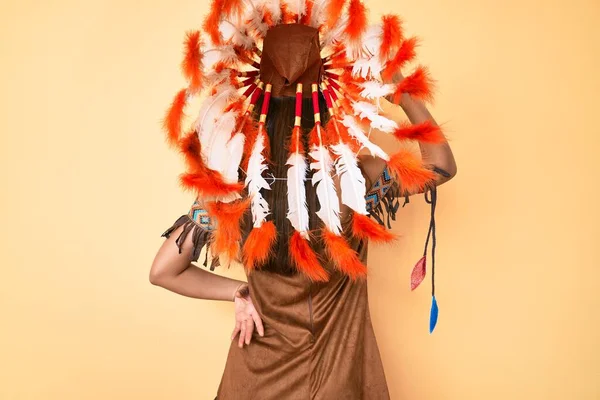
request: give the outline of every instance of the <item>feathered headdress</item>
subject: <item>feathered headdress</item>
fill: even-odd
[[[289,241],[289,254],[294,266],[313,281],[327,281],[329,276],[311,246],[305,184],[310,170],[319,205],[318,215],[325,250],[335,266],[353,279],[364,277],[367,270],[346,240],[340,219],[340,203],[350,207],[352,216],[351,235],[367,240],[389,243],[394,237],[377,214],[375,205],[385,197],[390,182],[396,182],[395,197],[408,197],[409,193],[424,192],[432,210],[430,227],[423,257],[418,261],[411,274],[411,288],[415,289],[425,277],[427,248],[431,234],[435,250],[435,172],[406,149],[389,155],[369,139],[370,128],[392,135],[400,141],[442,142],[445,138],[439,128],[430,124],[399,124],[383,113],[378,98],[387,97],[397,100],[405,93],[425,101],[432,101],[432,81],[426,67],[419,65],[399,83],[385,83],[415,57],[416,37],[405,37],[401,19],[395,15],[386,15],[377,23],[370,25],[363,0],[212,0],[211,9],[203,24],[204,35],[199,31],[187,32],[181,69],[189,85],[176,94],[164,119],[168,144],[182,151],[188,170],[180,176],[181,186],[205,200],[207,214],[216,222],[209,239],[210,252],[222,264],[240,260],[249,273],[262,266],[272,253],[277,234],[275,224],[269,219],[270,207],[261,191],[271,189],[267,174],[270,151],[266,128],[271,95],[296,96],[296,119],[291,136],[287,161],[288,208],[287,216],[294,230]],[[366,193],[365,179],[358,165],[357,152],[363,147],[387,163],[387,167],[372,193]],[[314,124],[307,149],[300,138],[300,122],[303,98],[313,98]],[[183,132],[184,117],[190,99],[203,93],[207,95],[190,130]],[[254,226],[244,241],[240,232],[240,220],[249,208]],[[436,326],[438,308],[435,297],[432,266],[432,297],[430,332]],[[330,117],[326,125],[321,124],[318,95],[324,96]],[[258,122],[253,114],[260,98],[262,103]],[[334,176],[339,177],[339,191],[334,184]],[[393,215],[399,204],[388,209]]]

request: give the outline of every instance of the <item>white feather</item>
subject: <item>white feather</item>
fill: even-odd
[[[357,157],[347,144],[340,142],[330,147],[337,157],[334,163],[337,175],[340,177],[341,197],[342,202],[358,213],[364,215],[368,214],[366,207],[366,181],[357,163]]]
[[[371,142],[355,119],[355,118],[349,115],[345,115],[342,120],[342,124],[347,127],[350,135],[358,140],[362,145],[370,151],[371,155],[376,156],[387,161],[389,157],[385,151],[375,144]]]
[[[250,13],[247,23],[248,28],[250,32],[254,31],[258,33],[259,37],[264,37],[268,29],[269,28],[267,24],[263,22],[264,15],[258,8],[254,8]]]
[[[228,79],[230,75],[231,69],[225,68],[219,72],[215,71],[214,69],[207,73],[205,78],[206,86],[211,87],[222,84],[226,80]]]
[[[260,192],[261,189],[270,189],[268,182],[262,177],[262,173],[267,169],[267,167],[263,153],[266,138],[264,132],[259,132],[257,139],[253,146],[252,152],[248,162],[247,174],[245,184],[248,188],[248,193],[251,198],[251,209],[253,220],[253,226],[257,228],[261,226],[269,213],[269,205]]]
[[[348,17],[349,16],[345,15],[339,19],[335,26],[323,34],[322,39],[321,46],[324,47],[330,45],[339,40],[343,33],[347,25],[348,21]]]
[[[370,73],[372,76],[379,77],[383,69],[383,65],[380,60],[378,56],[372,56],[367,58],[363,57],[358,58],[354,61],[353,68],[352,72],[353,76],[360,76],[366,79]]]
[[[242,132],[238,132],[233,136],[227,144],[228,154],[228,159],[225,164],[226,170],[224,171],[224,175],[227,180],[231,182],[237,182],[239,178],[238,172],[241,161],[243,154],[244,145],[245,141],[245,136]]]
[[[194,124],[195,129],[199,134],[200,143],[204,145],[210,132],[209,128],[213,126],[216,120],[230,101],[237,95],[237,89],[228,84],[226,84],[221,86],[216,94],[205,99],[201,107],[197,118]]]
[[[360,94],[363,98],[372,99],[383,97],[390,94],[394,92],[394,86],[390,84],[385,84],[379,81],[375,80],[369,80],[358,85],[363,88]]]
[[[217,196],[215,199],[215,201],[223,202],[224,203],[228,203],[243,197],[237,192],[233,192],[226,195],[221,196]]]
[[[214,67],[218,62],[233,63],[234,64],[238,63],[239,59],[232,45],[223,46],[210,48],[204,51],[203,56],[203,60],[205,69],[210,69]]]
[[[381,24],[375,24],[369,26],[362,36],[361,41],[362,47],[366,53],[374,56],[379,54],[380,49],[382,41],[383,29]]]
[[[284,1],[287,5],[288,9],[292,14],[296,14],[300,16],[302,16],[306,14],[306,0],[286,0]]]
[[[254,45],[254,41],[252,37],[247,34],[244,27],[239,28],[230,22],[231,21],[224,20],[219,24],[219,29],[222,34],[225,41],[231,40],[233,44],[243,47],[247,49],[251,49]]]
[[[275,25],[279,24],[282,15],[281,10],[281,1],[279,0],[267,0],[266,4],[270,11]]]
[[[326,19],[326,8],[329,2],[328,0],[314,0],[314,2],[309,23],[310,26],[317,28],[324,24]]]
[[[290,166],[287,171],[287,188],[288,208],[287,217],[296,231],[306,233],[309,228],[309,218],[307,204],[306,200],[305,183],[308,167],[305,157],[300,153],[293,153],[287,160],[286,164]]]
[[[314,172],[312,178],[312,183],[316,188],[316,192],[320,207],[316,214],[330,231],[337,235],[341,235],[341,229],[339,200],[332,177],[333,163],[329,150],[322,145],[318,146],[314,145],[309,155],[315,160],[310,165]]]
[[[207,125],[202,131],[201,137],[202,151],[207,161],[207,166],[211,169],[224,173],[227,168],[228,154],[227,144],[231,138],[236,126],[237,113],[232,110],[221,115],[213,126]]]
[[[371,127],[382,131],[388,133],[390,133],[399,128],[396,122],[383,116],[378,113],[377,106],[371,103],[360,101],[352,104],[355,114],[360,118],[368,118],[371,122]]]

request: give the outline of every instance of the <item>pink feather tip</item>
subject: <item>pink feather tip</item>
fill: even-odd
[[[426,273],[426,256],[424,255],[416,264],[413,269],[411,275],[411,290],[415,290],[420,284],[424,280]]]

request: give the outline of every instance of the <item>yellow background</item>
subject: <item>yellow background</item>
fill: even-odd
[[[420,196],[401,211],[394,229],[405,236],[394,249],[371,247],[369,288],[372,316],[393,399],[600,399],[599,320],[598,184],[598,111],[600,58],[600,4],[597,0],[551,1],[528,0],[391,2],[370,0],[371,19],[386,11],[402,14],[408,34],[423,38],[417,54],[439,83],[432,112],[448,134],[459,166],[457,178],[439,189],[437,275],[440,321],[433,335],[428,334],[429,282],[411,294],[408,283],[411,266],[420,257],[428,223],[428,207]],[[167,148],[159,122],[174,93],[184,84],[179,67],[184,31],[199,26],[208,4],[201,1],[2,1],[0,16],[0,104],[2,204],[0,303],[0,399],[213,399],[225,361],[233,320],[232,303],[192,300],[149,284],[149,266],[162,240],[159,234],[190,207],[193,198],[179,189],[176,176],[184,169],[179,155]],[[241,269],[219,272],[242,278]]]

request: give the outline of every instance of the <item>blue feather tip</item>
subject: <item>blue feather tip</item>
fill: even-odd
[[[432,303],[430,313],[430,325],[429,327],[430,335],[433,331],[437,323],[438,315],[438,311],[439,311],[437,303],[435,296],[432,296]]]

